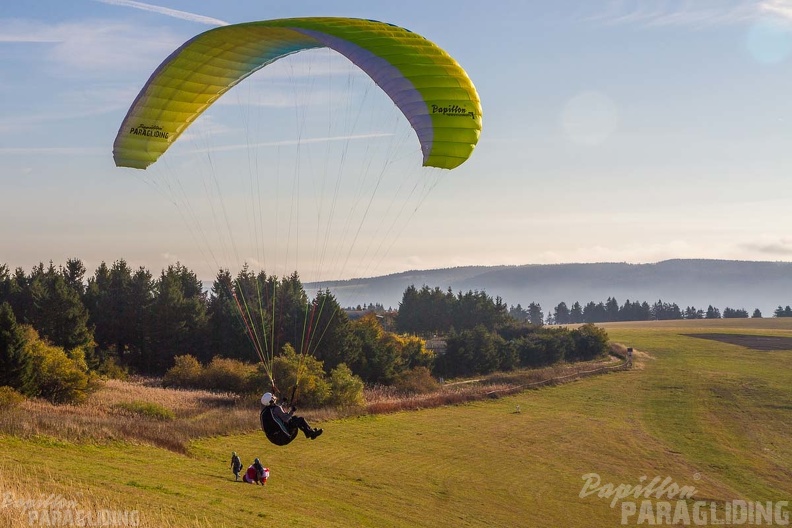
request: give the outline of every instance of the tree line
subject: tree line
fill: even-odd
[[[726,308],[722,316],[719,309],[709,304],[706,310],[690,306],[683,309],[676,304],[659,300],[651,305],[647,302],[632,302],[628,300],[620,306],[615,298],[609,297],[607,301],[598,303],[590,302],[583,306],[578,302],[573,303],[570,308],[563,301],[557,305],[549,317],[550,322],[557,324],[563,324],[589,322],[641,321],[654,320],[697,319],[719,319],[723,317],[748,318],[747,310]],[[754,313],[754,317],[762,317],[758,309]]]
[[[647,302],[626,300],[621,306],[614,297],[610,297],[604,302],[589,301],[585,306],[576,301],[570,306],[560,301],[546,317],[539,304],[531,303],[527,310],[518,305],[509,308],[509,314],[516,319],[537,324],[572,324],[629,321],[637,321],[687,319],[753,318],[763,318],[762,312],[757,308],[750,315],[746,309],[726,307],[722,312],[711,304],[705,309],[688,306],[683,309],[679,305],[659,300],[651,305]],[[779,306],[773,313],[773,317],[792,317],[792,308]]]
[[[396,332],[386,331],[375,313],[351,321],[329,290],[321,291],[309,299],[297,273],[282,278],[253,271],[246,266],[234,276],[227,270],[220,270],[208,292],[194,272],[180,264],[170,265],[156,276],[145,268],[132,269],[122,258],[109,266],[102,262],[90,277],[80,259],[71,259],[61,266],[39,264],[29,272],[0,265],[0,352],[1,384],[24,388],[26,394],[43,396],[42,382],[32,379],[31,351],[35,348],[53,364],[61,365],[60,377],[80,377],[79,391],[87,391],[96,376],[126,371],[163,377],[185,356],[207,367],[218,357],[255,364],[263,342],[274,358],[292,350],[312,356],[328,375],[339,367],[368,384],[410,384],[410,377],[420,378],[474,375],[526,366],[543,365],[562,360],[589,359],[606,353],[607,335],[594,327],[575,330],[542,328],[511,316],[502,300],[477,291],[455,294],[427,288],[407,287],[392,325]],[[425,338],[435,333],[443,334],[445,347],[441,349],[427,348]],[[432,298],[428,306],[423,297]],[[204,380],[218,377],[203,375]]]
[[[507,307],[500,298],[491,299],[485,292],[472,291],[455,293],[449,288],[445,290],[435,287],[424,286],[419,289],[411,285],[405,290],[398,314],[398,326],[400,330],[426,335],[434,333],[443,334],[457,328],[468,328],[472,320],[492,330],[509,319],[538,326],[551,325],[680,319],[759,318],[764,317],[757,307],[750,316],[746,309],[727,307],[722,311],[711,305],[704,309],[689,306],[682,308],[676,304],[659,300],[651,305],[645,301],[625,301],[621,306],[613,296],[602,302],[589,302],[584,305],[576,301],[570,306],[562,301],[546,314],[539,303],[532,302],[525,308],[520,304]],[[773,317],[792,317],[792,308],[779,306],[773,313]]]

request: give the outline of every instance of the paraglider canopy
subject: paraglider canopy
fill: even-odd
[[[423,154],[423,165],[449,169],[455,168],[469,158],[478,140],[483,120],[479,97],[468,75],[451,56],[432,42],[404,28],[370,20],[328,17],[283,19],[237,24],[212,29],[189,40],[167,58],[154,72],[133,103],[121,125],[114,144],[114,158],[117,166],[144,169],[156,161],[199,115],[232,87],[256,71],[281,58],[300,51],[324,47],[332,49],[345,56],[369,76],[392,100],[408,120],[419,140]]]

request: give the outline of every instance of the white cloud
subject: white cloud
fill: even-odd
[[[81,122],[95,120],[97,117],[125,111],[137,93],[136,89],[131,87],[122,89],[99,87],[73,91],[68,91],[57,95],[52,105],[42,102],[35,112],[29,111],[20,112],[16,115],[5,115],[0,122],[0,135],[9,134],[13,137],[29,133],[45,125],[57,123],[67,123],[74,120]],[[0,148],[0,154],[22,154],[29,153],[33,154],[40,151],[33,149],[23,151],[18,149]],[[58,154],[58,148],[45,150],[42,154]]]
[[[106,155],[108,148],[90,147],[0,147],[0,156],[9,155],[38,156],[44,155],[67,156],[83,156],[87,155],[91,156],[102,155]]]
[[[783,237],[763,236],[760,240],[752,242],[741,244],[741,247],[745,249],[763,254],[779,256],[792,256],[792,237]]]
[[[732,1],[716,0],[701,0],[694,2],[682,0],[669,1],[649,0],[616,0],[609,3],[607,7],[599,12],[584,18],[600,23],[616,25],[635,25],[651,27],[678,26],[707,27],[750,23],[769,15],[780,16],[792,20],[792,5],[789,0],[765,0],[760,2],[745,0]]]
[[[13,43],[13,42],[24,43],[58,43],[63,41],[65,36],[62,32],[57,30],[53,27],[30,21],[14,19],[4,19],[0,21],[0,42]]]
[[[129,7],[141,10],[165,15],[171,17],[189,21],[208,25],[221,26],[227,25],[229,23],[218,19],[197,14],[154,5],[132,0],[95,0],[101,3],[118,6]]]
[[[29,57],[30,68],[46,69],[51,75],[61,76],[82,77],[89,71],[103,76],[109,72],[118,72],[139,70],[150,71],[185,39],[166,29],[146,28],[144,37],[141,36],[142,29],[138,26],[118,22],[94,19],[89,21],[49,24],[35,21],[14,19],[0,19],[0,42],[15,42],[47,45],[43,50],[20,51],[20,58]]]
[[[103,73],[110,71],[151,70],[174,49],[181,44],[181,39],[166,31],[147,30],[145,38],[141,38],[141,31],[139,27],[120,23],[108,24],[69,25],[65,27],[68,37],[52,48],[49,54],[50,60],[59,64],[62,70],[73,68],[83,71],[93,71]]]
[[[777,16],[792,22],[792,2],[789,0],[767,0],[759,3],[758,9],[762,12]]]

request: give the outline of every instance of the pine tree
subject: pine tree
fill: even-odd
[[[29,359],[24,351],[25,341],[24,333],[17,323],[10,304],[6,302],[0,304],[0,386],[6,385],[19,390],[25,383],[25,375],[27,370]]]
[[[257,299],[251,299],[249,311],[243,307],[248,305],[247,299],[240,299],[236,283],[228,270],[221,270],[217,275],[212,287],[212,294],[209,300],[208,313],[209,335],[209,355],[213,356],[218,355],[228,358],[233,358],[245,361],[251,361],[257,358],[257,348],[265,346],[263,342],[269,338],[269,331],[262,328],[262,315],[259,310],[260,306],[267,303],[261,297],[261,293],[257,294]],[[256,328],[249,327],[256,324]]]
[[[202,286],[196,275],[178,262],[163,271],[155,286],[155,296],[152,302],[150,329],[151,342],[141,359],[141,367],[149,373],[162,374],[173,365],[173,357],[180,355],[190,354],[202,358],[206,349],[206,315],[207,303],[205,294],[202,290]]]
[[[312,313],[311,322],[312,332],[310,345],[308,353],[324,363],[325,370],[329,372],[342,363],[352,364],[358,360],[359,350],[351,345],[349,338],[348,318],[329,289],[318,292],[312,304]]]
[[[537,303],[531,302],[528,309],[529,317],[529,321],[534,325],[539,326],[543,325],[543,321],[544,317],[542,310],[541,305]]]
[[[568,324],[570,321],[570,313],[566,303],[562,301],[555,308],[553,314],[553,318],[554,324]]]
[[[45,271],[42,264],[32,272],[29,282],[30,297],[32,301],[32,309],[28,316],[29,322],[41,335],[54,345],[69,350],[83,347],[87,349],[93,347],[93,335],[88,326],[89,314],[78,291],[69,285],[66,276],[51,263]]]
[[[569,315],[570,323],[583,323],[584,319],[583,309],[581,305],[578,301],[575,301],[571,307]]]

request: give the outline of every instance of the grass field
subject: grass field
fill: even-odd
[[[184,453],[106,437],[102,440],[57,440],[50,434],[0,437],[0,526],[28,525],[30,511],[25,512],[23,500],[42,500],[54,493],[86,510],[135,511],[140,526],[212,526],[387,527],[484,526],[595,527],[620,525],[620,505],[596,494],[580,497],[585,474],[596,473],[603,483],[638,485],[640,477],[670,479],[678,485],[695,487],[695,500],[785,501],[792,497],[792,350],[760,351],[684,334],[729,334],[792,337],[792,320],[764,319],[607,324],[611,340],[636,348],[634,369],[510,396],[432,409],[326,421],[324,436],[313,442],[301,437],[285,448],[270,445],[259,431],[193,440]],[[271,469],[271,480],[265,487],[235,483],[228,467],[231,451],[237,451],[248,465],[257,456]]]

